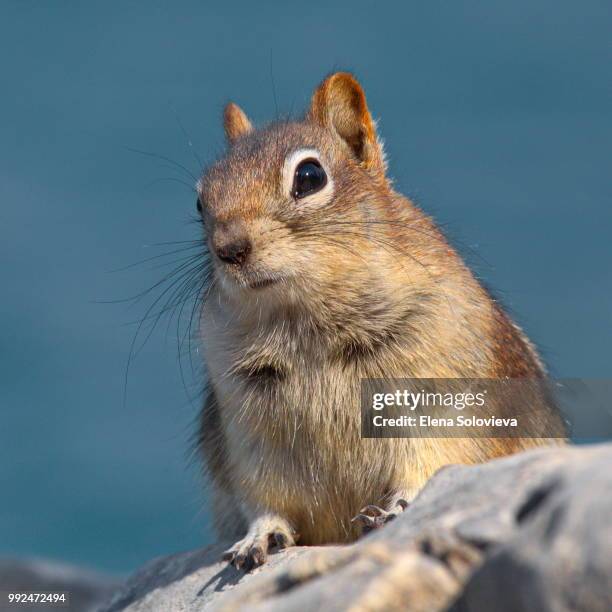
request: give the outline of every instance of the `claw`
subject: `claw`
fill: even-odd
[[[408,501],[406,499],[400,498],[397,501],[397,505],[399,505],[401,507],[402,511],[406,510],[406,508],[410,505]]]
[[[249,558],[251,561],[253,566],[256,567],[263,564],[266,560],[267,556],[266,552],[260,547],[253,547],[249,552]]]
[[[244,569],[244,571],[249,572],[262,565],[266,562],[270,550],[275,547],[279,550],[286,548],[293,545],[298,537],[298,534],[292,531],[274,527],[268,531],[253,531],[253,533],[249,533],[228,550],[222,553],[222,559],[232,565],[237,569]]]
[[[276,545],[279,550],[282,549],[286,548],[288,544],[288,541],[285,535],[281,532],[275,532],[273,535],[274,541]]]
[[[247,558],[245,554],[236,554],[233,560],[233,564],[237,570],[238,569],[239,569],[245,565],[246,559]]]
[[[376,522],[375,518],[365,514],[361,513],[353,518],[351,522],[359,523],[366,527],[373,527]]]
[[[408,507],[409,503],[404,498],[398,498],[395,508],[391,511],[387,511],[380,507],[372,504],[368,505],[361,509],[359,514],[352,519],[352,522],[361,525],[363,533],[368,533],[383,526],[387,523],[393,520]]]
[[[367,505],[358,512],[363,513],[369,513],[374,516],[381,516],[387,513],[381,508],[375,505]]]

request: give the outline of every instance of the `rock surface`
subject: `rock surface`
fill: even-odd
[[[218,561],[224,544],[155,560],[131,577],[103,610],[116,611],[242,610],[274,612],[317,610],[387,611],[392,610],[424,611],[451,610],[455,612],[500,610],[585,611],[612,610],[612,444],[585,447],[541,449],[475,466],[450,466],[438,472],[400,518],[352,545],[312,548],[298,547],[272,555],[265,566],[248,575]]]
[[[99,608],[103,601],[107,600],[120,584],[118,579],[92,571],[85,570],[63,563],[39,559],[0,558],[0,590],[1,594],[0,611],[43,609],[58,609],[64,612],[93,612]],[[8,593],[22,593],[25,592],[69,592],[69,604],[61,607],[48,605],[28,606],[21,604],[11,605],[6,599]]]

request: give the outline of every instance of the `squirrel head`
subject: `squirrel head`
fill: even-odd
[[[371,233],[366,223],[388,213],[392,192],[386,173],[384,153],[361,86],[350,73],[340,72],[327,77],[314,92],[309,109],[301,121],[280,121],[256,130],[245,113],[233,102],[224,109],[224,125],[228,146],[226,154],[208,168],[198,185],[198,208],[201,213],[217,280],[224,293],[236,297],[273,292],[299,296],[315,291],[330,290],[364,270],[369,253],[380,252],[380,244],[370,241]]]

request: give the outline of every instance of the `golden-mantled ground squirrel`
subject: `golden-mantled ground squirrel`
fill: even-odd
[[[280,121],[257,131],[241,109],[231,102],[224,110],[224,124],[229,146],[225,156],[209,167],[198,185],[198,201],[215,274],[199,320],[210,389],[202,413],[199,442],[211,479],[215,521],[222,537],[238,539],[225,558],[246,570],[263,563],[270,548],[287,546],[351,541],[361,533],[358,523],[376,527],[401,511],[434,472],[446,464],[479,462],[546,442],[535,438],[419,438],[364,439],[360,435],[360,380],[365,377],[406,378],[527,378],[544,376],[543,367],[532,344],[479,283],[430,218],[394,189],[386,175],[385,156],[361,86],[350,73],[335,73],[316,89],[304,120]],[[545,402],[533,407],[540,423],[556,428],[560,422],[554,406]]]

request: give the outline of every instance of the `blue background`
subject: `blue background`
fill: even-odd
[[[123,403],[125,367],[136,320],[144,314],[146,304],[101,304],[129,297],[157,281],[164,272],[148,264],[119,272],[109,272],[169,249],[144,245],[197,238],[198,228],[188,222],[196,207],[190,187],[166,178],[193,181],[164,161],[129,151],[133,148],[161,154],[199,173],[193,149],[207,161],[222,152],[221,107],[230,98],[237,100],[257,123],[275,117],[272,73],[280,113],[303,111],[316,84],[331,70],[351,68],[361,79],[387,145],[391,172],[399,188],[436,216],[489,285],[493,285],[543,351],[555,376],[608,377],[612,324],[610,161],[610,3],[605,1],[385,2],[243,2],[37,3],[24,1],[0,3],[0,118],[0,256],[3,288],[0,304],[0,483],[0,552],[50,556],[120,572],[131,570],[151,557],[201,545],[212,538],[197,467],[188,463],[189,440],[197,407],[198,377],[187,373],[186,389],[181,380],[173,332],[160,325],[139,355],[129,374],[127,402]]]

